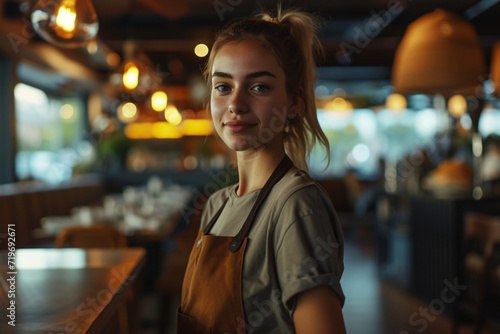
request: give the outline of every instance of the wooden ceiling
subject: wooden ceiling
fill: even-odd
[[[105,45],[119,54],[123,59],[126,55],[126,45],[134,45],[136,53],[140,53],[142,57],[147,58],[157,71],[168,74],[165,84],[186,85],[195,77],[199,78],[204,59],[196,57],[193,52],[194,46],[199,43],[204,43],[210,46],[217,29],[234,18],[255,14],[262,11],[275,12],[279,1],[285,8],[296,7],[318,15],[325,21],[321,33],[321,39],[326,51],[326,56],[321,66],[326,67],[343,68],[337,71],[329,69],[322,72],[326,79],[339,80],[348,80],[351,76],[357,80],[389,79],[395,51],[409,24],[421,16],[438,8],[445,9],[463,17],[474,25],[484,48],[486,58],[488,63],[494,42],[500,39],[500,0],[323,0],[257,0],[92,0],[100,22],[99,38]],[[356,46],[356,41],[369,22],[377,19],[381,28],[360,47],[346,55],[341,49],[347,45]],[[84,56],[73,53],[70,58],[85,62]],[[32,3],[37,0],[10,0],[5,2]],[[0,19],[0,25],[4,25],[6,31],[10,29],[6,24],[7,19]],[[106,72],[105,68],[99,68],[96,64],[97,71]],[[92,61],[87,61],[86,65],[92,66]]]
[[[417,18],[438,8],[443,8],[466,18],[475,26],[488,58],[493,43],[500,37],[500,0],[360,0],[294,0],[292,1],[281,1],[284,7],[297,7],[321,16],[325,22],[321,35],[321,39],[326,50],[326,58],[322,66],[379,67],[391,67],[395,50],[408,25]],[[137,48],[144,52],[157,67],[169,72],[169,64],[181,62],[185,71],[185,75],[198,74],[203,60],[194,56],[193,49],[197,43],[211,44],[214,34],[218,27],[235,18],[256,13],[265,10],[275,11],[278,1],[264,0],[257,1],[245,0],[131,0],[125,1],[113,0],[93,1],[100,20],[100,38],[118,53],[123,54],[124,40],[135,40]],[[349,59],[338,55],[343,43],[353,44],[368,21],[379,18],[382,29],[361,50],[351,53]]]

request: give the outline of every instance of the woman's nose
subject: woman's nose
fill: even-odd
[[[236,114],[245,113],[248,111],[248,105],[245,97],[245,93],[238,89],[234,91],[232,98],[229,105],[229,111]]]

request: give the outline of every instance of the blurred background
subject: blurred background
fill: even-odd
[[[315,91],[319,122],[330,142],[330,164],[321,146],[314,149],[308,160],[310,173],[327,191],[341,219],[346,239],[345,272],[342,282],[347,297],[344,313],[348,333],[465,333],[500,333],[500,36],[500,5],[498,0],[359,0],[343,1],[281,1],[284,7],[296,7],[317,15],[323,20],[319,37],[326,53],[318,61]],[[127,300],[129,309],[139,305],[130,324],[107,330],[119,333],[166,333],[171,331],[184,268],[206,197],[218,189],[238,181],[234,155],[215,134],[206,104],[207,88],[201,73],[217,29],[231,20],[263,11],[276,11],[278,1],[210,0],[173,1],[169,0],[2,0],[0,8],[0,205],[0,249],[6,249],[7,225],[15,223],[17,248],[54,248],[65,228],[111,226],[126,238],[127,246],[147,249],[146,262],[137,281],[135,299]],[[80,247],[97,246],[84,241]],[[59,246],[72,246],[64,239]]]

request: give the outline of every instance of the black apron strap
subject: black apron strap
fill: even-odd
[[[205,228],[203,231],[203,234],[207,235],[216,222],[223,210],[225,206],[228,201],[229,197],[225,199],[225,200],[219,209],[210,222]]]
[[[286,154],[285,156],[276,168],[270,177],[265,184],[258,196],[255,203],[252,208],[246,220],[238,234],[234,237],[229,247],[229,251],[233,253],[237,251],[241,246],[251,227],[255,217],[261,205],[271,191],[273,187],[290,169],[293,165],[293,163]],[[220,216],[221,209],[218,213]],[[211,225],[216,222],[211,223]]]

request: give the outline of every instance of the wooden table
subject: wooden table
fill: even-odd
[[[15,261],[16,267],[16,324],[15,329],[7,324],[8,320],[5,291],[0,289],[0,333],[50,333],[54,334],[67,333],[100,333],[123,301],[125,293],[132,288],[132,283],[144,265],[145,250],[141,248],[99,249],[21,249],[16,251]],[[7,252],[0,252],[0,274],[4,280],[9,277],[7,265]]]

